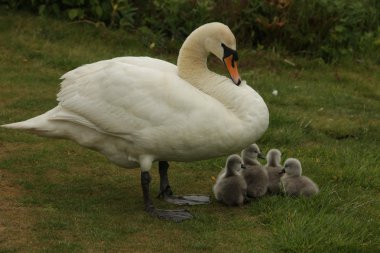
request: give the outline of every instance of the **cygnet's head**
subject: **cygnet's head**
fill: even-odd
[[[289,158],[285,161],[284,166],[284,167],[282,171],[284,174],[284,171],[287,175],[292,176],[301,176],[302,174],[302,169],[301,164],[299,160],[294,158]]]
[[[257,144],[251,144],[251,145],[244,149],[241,154],[244,164],[250,165],[248,164],[254,165],[259,163],[257,160],[257,158],[265,159],[265,158],[262,154]]]
[[[214,54],[218,58],[225,64],[233,82],[238,86],[241,82],[240,75],[239,75],[237,66],[238,56],[236,48],[236,41],[235,37],[229,27],[221,23],[213,22],[201,26],[192,32],[188,38],[189,41],[193,40],[199,42],[204,45],[205,54],[210,53]]]
[[[235,154],[234,155],[230,155],[227,159],[226,164],[226,176],[235,175],[241,168],[245,168],[245,167],[240,156]]]
[[[266,158],[269,166],[279,166],[281,161],[281,152],[277,149],[272,149],[267,153],[267,157]]]

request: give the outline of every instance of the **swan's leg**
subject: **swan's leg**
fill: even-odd
[[[145,206],[145,210],[150,214],[154,216],[162,219],[171,220],[176,222],[180,222],[184,220],[190,219],[193,217],[188,210],[165,210],[157,209],[154,207],[150,197],[150,187],[151,177],[149,173],[149,171],[144,171],[142,172],[141,173],[141,182],[143,193],[144,202]]]
[[[160,192],[158,196],[158,197],[162,197],[168,202],[180,205],[191,205],[206,204],[210,203],[210,198],[209,196],[197,195],[175,196],[174,196],[170,186],[169,184],[168,175],[167,170],[168,172],[169,165],[167,161],[159,161],[160,186]]]
[[[169,163],[166,161],[159,161],[159,166],[160,184],[160,191],[158,197],[166,197],[173,196],[173,193],[169,184],[168,176],[167,172],[169,167]]]
[[[145,209],[148,213],[149,212],[152,210],[154,210],[154,207],[150,197],[150,187],[151,177],[149,172],[141,172],[141,182],[143,193],[143,194]]]

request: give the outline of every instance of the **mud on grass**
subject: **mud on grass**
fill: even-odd
[[[5,252],[7,251],[12,252],[12,251],[19,252],[26,252],[30,249],[27,245],[31,245],[34,240],[35,242],[35,235],[32,230],[35,221],[32,219],[33,208],[28,207],[20,203],[20,199],[27,193],[21,186],[16,183],[18,177],[0,167],[0,249]]]

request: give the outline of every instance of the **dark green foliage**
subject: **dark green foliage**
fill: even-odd
[[[170,51],[178,46],[191,31],[202,24],[213,21],[223,22],[230,26],[239,39],[239,45],[288,51],[294,53],[315,57],[319,57],[328,62],[336,61],[344,57],[371,58],[379,62],[380,38],[380,0],[361,0],[357,1],[341,0],[332,1],[326,0],[254,0],[250,1],[230,0],[194,0],[190,1],[180,0],[145,1],[129,0],[33,0],[29,1],[11,0],[5,0],[5,4],[8,8],[28,10],[43,16],[53,16],[66,19],[83,21],[115,28],[121,28],[138,32],[144,45]]]
[[[28,1],[8,0],[8,7],[18,9],[31,11],[42,16],[51,16],[73,20],[84,20],[92,22],[97,25],[101,24],[113,27],[132,27],[134,23],[134,16],[137,9],[129,4],[127,0],[111,0],[107,1],[103,0],[34,0]]]

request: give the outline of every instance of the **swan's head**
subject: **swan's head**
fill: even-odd
[[[244,149],[241,154],[244,162],[244,164],[250,165],[254,165],[259,163],[257,160],[257,158],[265,159],[265,158],[261,152],[260,149],[257,144],[251,144],[251,145]]]
[[[237,62],[238,60],[238,56],[236,48],[236,41],[235,37],[229,28],[229,27],[221,23],[215,22],[206,24],[200,27],[194,31],[200,38],[204,39],[204,46],[206,51],[213,54],[222,61],[223,61],[230,75],[232,80],[236,85],[240,85],[241,81],[240,75],[239,75]]]
[[[241,168],[245,168],[245,167],[240,156],[235,154],[234,155],[230,155],[227,159],[226,164],[226,176],[231,175],[236,175],[237,172],[240,171]]]
[[[302,172],[302,169],[301,164],[299,160],[294,158],[289,158],[285,161],[284,165],[284,169],[283,167],[282,173],[285,173],[290,176],[301,176]]]
[[[281,152],[277,149],[271,149],[267,154],[267,161],[269,165],[274,166],[278,166],[280,164],[281,158]]]

